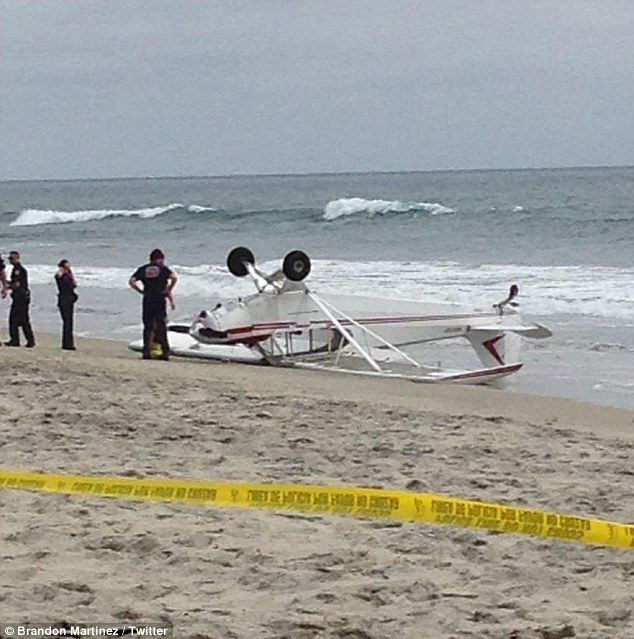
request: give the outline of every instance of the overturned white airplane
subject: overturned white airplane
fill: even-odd
[[[227,261],[228,270],[237,277],[251,276],[257,288],[257,294],[217,304],[213,310],[202,311],[191,326],[170,326],[170,346],[174,355],[316,369],[427,382],[489,383],[517,372],[522,366],[520,359],[521,337],[539,339],[551,336],[549,329],[536,324],[524,325],[516,308],[517,286],[513,285],[506,299],[485,309],[475,309],[463,306],[396,299],[343,295],[318,295],[303,282],[311,270],[310,258],[301,251],[293,251],[284,258],[282,269],[270,274],[263,273],[256,267],[253,253],[243,246],[230,251]],[[447,339],[465,339],[473,348],[483,367],[472,370],[451,370],[423,364],[406,352],[407,347]],[[129,346],[137,351],[141,345],[137,342]]]

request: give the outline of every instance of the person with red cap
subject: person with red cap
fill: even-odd
[[[166,298],[170,300],[173,309],[171,293],[177,281],[177,275],[164,263],[165,257],[161,249],[154,249],[150,254],[150,261],[136,270],[130,278],[129,284],[132,288],[143,296],[142,310],[143,330],[143,359],[150,359],[152,341],[156,341],[161,347],[161,354],[159,359],[169,360],[169,347],[166,322],[167,317],[166,306]],[[143,283],[143,288],[139,288],[138,282]]]

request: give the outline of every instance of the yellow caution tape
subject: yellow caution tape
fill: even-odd
[[[514,506],[502,505],[424,493],[354,487],[282,484],[205,482],[170,479],[149,479],[33,473],[0,470],[0,488],[123,499],[186,503],[207,506],[283,509],[305,512],[338,514],[475,528],[504,533],[516,533],[600,545],[634,549],[634,525],[561,514]]]

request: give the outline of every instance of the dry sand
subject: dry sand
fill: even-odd
[[[172,621],[176,637],[241,638],[430,638],[561,639],[565,637],[627,639],[634,637],[634,552],[480,531],[339,517],[218,509],[39,494],[0,490],[0,622],[93,623],[99,622]],[[433,492],[512,503],[629,522],[634,521],[634,412],[555,399],[531,397],[488,389],[421,385],[219,363],[143,361],[116,342],[80,340],[77,353],[62,353],[55,338],[42,338],[35,350],[1,348],[5,377],[0,396],[0,467],[9,469],[221,480],[339,483]]]

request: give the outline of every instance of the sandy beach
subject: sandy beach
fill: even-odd
[[[513,639],[631,639],[634,635],[634,552],[472,530],[330,516],[220,509],[5,491],[0,492],[0,621],[49,623],[172,622],[175,637],[209,638],[370,639],[472,638]],[[1,348],[5,377],[0,393],[0,468],[17,470],[149,477],[358,485],[432,492],[545,509],[634,523],[634,411],[482,388],[436,386],[239,365],[190,361],[143,361],[119,342],[79,339],[77,352],[61,352],[58,337],[40,336],[36,350]]]

